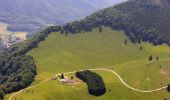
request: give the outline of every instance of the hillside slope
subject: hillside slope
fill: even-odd
[[[170,34],[170,30],[169,32],[170,26],[170,18],[169,20],[170,14],[170,4],[167,3],[170,2],[170,0],[146,0],[146,2],[144,2],[141,0],[132,0],[132,1],[125,3],[121,4],[118,6],[116,6],[116,8],[129,16],[129,18],[133,19],[135,24],[140,24],[138,25],[142,26],[148,30],[151,29],[155,29],[161,33],[166,34],[166,33]]]
[[[168,78],[170,74],[166,74],[170,69],[169,54],[170,48],[166,45],[158,46],[154,46],[148,43],[135,44],[130,41],[123,31],[116,31],[109,28],[103,27],[101,33],[97,27],[91,32],[87,32],[71,35],[73,34],[63,35],[58,32],[52,33],[47,37],[45,41],[41,42],[38,47],[28,52],[27,54],[33,57],[37,66],[37,71],[38,75],[32,85],[33,86],[59,73],[63,73],[67,72],[80,70],[85,69],[99,68],[103,68],[113,70],[117,72],[123,79],[126,83],[135,88],[143,90],[148,90],[155,89],[160,87],[165,86],[170,82]],[[73,100],[89,100],[93,99],[98,100],[108,100],[108,98],[116,100],[134,100],[138,97],[138,100],[162,100],[170,97],[166,89],[160,91],[148,93],[142,93],[134,91],[128,88],[121,83],[117,76],[105,71],[97,71],[103,78],[105,82],[107,89],[106,94],[98,97],[92,96],[88,94],[87,87],[83,82],[77,79],[74,75],[74,73],[65,75],[68,78],[72,76],[80,83],[76,84],[65,84],[60,83],[56,80],[50,80],[42,84],[37,87],[31,88],[24,91],[13,97],[11,100],[19,99],[21,98],[25,100],[39,99],[44,100],[55,100],[57,99],[62,100],[66,99]],[[149,61],[148,59],[151,54],[153,57],[153,61]],[[7,100],[11,96],[10,94],[5,96],[5,100]],[[158,55],[159,60],[155,60]],[[125,40],[127,40],[127,44],[125,44]],[[141,45],[143,49],[141,51]]]
[[[169,45],[170,45],[170,18],[169,20],[170,14],[170,5],[164,2],[169,2],[169,0],[166,0],[162,2],[157,2],[154,0],[130,0],[130,1],[123,3],[120,4],[113,7],[107,8],[99,11],[84,19],[85,20],[78,21],[71,23],[69,23],[62,28],[65,30],[65,33],[73,33],[87,31],[91,31],[94,27],[107,26],[111,27],[111,28],[120,30],[124,30],[127,35],[128,35],[129,39],[135,43],[139,43],[142,41],[147,41],[151,42],[156,45],[165,43]]]
[[[23,43],[14,45],[6,51],[15,57],[27,54],[33,56],[34,59],[37,66],[38,74],[41,74],[37,78],[34,84],[39,83],[39,81],[46,80],[43,78],[48,78],[58,72],[72,71],[81,69],[102,67],[103,68],[109,68],[114,69],[119,72],[122,77],[125,78],[126,82],[135,87],[144,90],[148,90],[153,89],[167,85],[169,82],[169,55],[170,38],[169,29],[169,3],[164,4],[163,2],[152,0],[132,0],[121,4],[114,7],[107,8],[99,11],[79,21],[75,21],[62,26],[52,26],[41,32],[37,34]],[[118,100],[123,99],[134,100],[134,98],[139,98],[149,100],[154,100],[156,99],[161,100],[169,96],[165,89],[155,93],[145,94],[137,93],[133,91],[128,95],[129,91],[126,87],[127,91],[123,86],[120,90],[120,83],[113,85],[112,86],[112,82],[107,80],[112,80],[113,77],[105,79],[108,81],[108,86],[115,91],[112,93],[117,93],[116,95],[108,94],[104,97],[99,98],[99,100],[104,100],[101,98],[108,98],[112,97]],[[56,81],[51,82],[50,83],[44,84],[47,91],[42,91],[44,86],[34,90],[39,92],[33,95],[37,95],[44,99],[41,94],[46,94],[46,99],[52,99],[59,98],[56,96],[64,97],[61,95],[56,95],[56,93],[61,94],[57,91],[52,88],[56,86]],[[66,94],[74,99],[78,96],[73,94],[82,92],[82,99],[87,100],[87,97],[91,99],[91,96],[87,96],[85,90],[85,86],[81,84],[78,88],[82,88],[82,90],[73,92],[72,87],[66,86],[66,88],[69,87]],[[123,30],[126,36],[120,32],[116,32],[110,29]],[[26,95],[27,93],[20,95],[30,99],[30,95]],[[120,98],[123,90],[125,97]],[[154,46],[148,43],[143,42],[149,42],[159,46]],[[128,40],[128,45],[123,45],[127,42]],[[162,44],[165,43],[169,45],[169,46]],[[40,95],[36,94],[41,91]],[[149,57],[153,61],[149,61]],[[113,87],[113,86],[117,85],[117,88]],[[4,62],[0,65],[3,66]],[[115,81],[116,84],[119,81]],[[169,0],[163,1],[168,2]],[[103,76],[107,75],[105,73]]]
[[[126,0],[118,0],[120,1],[114,0],[106,0],[108,1],[102,0],[56,0],[11,0],[0,0],[0,21],[7,23],[11,24],[10,25],[8,29],[14,31],[18,30],[19,31],[34,31],[47,25],[48,24],[61,24],[74,20],[79,19],[88,15],[99,9],[101,9],[121,2]]]

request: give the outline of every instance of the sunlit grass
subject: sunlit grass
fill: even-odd
[[[170,58],[169,56],[170,52],[170,48],[166,45],[158,46],[154,46],[148,43],[136,44],[132,43],[128,40],[127,46],[124,43],[125,39],[129,39],[124,35],[123,31],[115,31],[109,28],[103,28],[103,32],[99,32],[98,29],[93,30],[93,32],[76,34],[74,35],[62,35],[59,33],[53,33],[44,41],[40,44],[38,48],[32,50],[27,54],[34,57],[37,67],[38,74],[35,81],[33,85],[38,83],[54,75],[59,73],[72,71],[91,68],[108,68],[114,70],[131,86],[139,89],[146,90],[154,89],[163,86],[167,85],[170,81],[170,73],[169,75],[170,67]],[[16,98],[21,98],[25,100],[35,100],[39,99],[44,100],[64,100],[65,98],[68,100],[93,100],[91,99],[100,100],[136,100],[136,98],[139,100],[162,100],[166,97],[170,97],[168,93],[164,90],[152,93],[140,93],[130,90],[122,84],[116,76],[111,73],[100,71],[96,73],[98,73],[102,76],[108,89],[111,91],[100,97],[94,97],[89,95],[85,84],[81,82],[81,84],[73,86],[67,85],[62,85],[64,90],[63,91],[57,81],[49,81],[38,87],[29,90],[29,91],[33,90],[35,92],[24,92],[17,96]],[[149,62],[148,59],[150,55],[153,55],[153,61]],[[140,50],[140,46],[142,46],[144,50]],[[156,59],[157,55],[159,58],[158,62]],[[7,94],[6,98],[9,96]]]

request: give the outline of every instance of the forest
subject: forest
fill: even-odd
[[[36,66],[32,57],[24,55],[20,55],[14,56],[10,53],[5,52],[1,53],[0,54],[0,86],[0,99],[2,99],[4,94],[14,92],[24,88],[30,85],[34,79],[34,78],[36,74]]]
[[[170,18],[169,20],[170,12],[170,7],[168,3],[164,3],[160,4],[155,3],[155,0],[146,0],[144,3],[143,0],[130,0],[130,1],[108,8],[101,10],[87,17],[83,20],[79,21],[75,21],[71,23],[66,24],[63,28],[62,34],[63,33],[78,33],[86,31],[92,31],[93,28],[99,27],[103,26],[110,27],[113,29],[120,30],[124,30],[126,35],[128,36],[131,41],[135,43],[139,43],[142,41],[146,41],[154,44],[155,45],[159,45],[165,43],[170,46],[170,30],[169,32],[170,26]],[[167,1],[168,2],[168,0],[163,1]]]

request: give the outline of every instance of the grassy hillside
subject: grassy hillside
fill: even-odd
[[[114,70],[132,87],[144,90],[148,90],[158,88],[167,85],[170,81],[170,73],[169,75],[170,67],[169,59],[170,49],[167,45],[155,46],[149,43],[135,44],[131,43],[124,34],[124,31],[115,31],[109,28],[103,28],[103,31],[100,33],[98,29],[94,29],[93,32],[87,32],[73,35],[69,34],[66,36],[59,33],[53,33],[44,41],[40,43],[39,47],[32,50],[27,54],[33,56],[34,59],[37,66],[37,70],[38,74],[33,85],[37,84],[59,73],[72,71],[91,68],[106,68]],[[105,82],[108,92],[104,95],[99,97],[89,96],[86,85],[80,81],[80,84],[73,85],[63,84],[59,84],[56,80],[51,80],[35,88],[29,89],[14,97],[12,100],[18,99],[31,100],[35,100],[39,99],[44,100],[57,100],[55,99],[63,100],[67,99],[68,100],[93,100],[91,99],[102,100],[114,99],[117,100],[134,100],[138,97],[138,100],[162,100],[165,98],[170,98],[169,94],[166,90],[162,90],[157,92],[149,93],[141,93],[133,91],[124,86],[117,77],[111,73],[106,72],[102,71],[97,71],[103,78]],[[153,61],[149,62],[148,59],[150,55],[153,55]],[[5,100],[8,100],[8,98],[11,94],[5,96]],[[160,60],[156,61],[156,56],[158,56]],[[140,48],[142,44],[143,49],[141,52]],[[124,43],[127,38],[127,45]],[[72,76],[69,73],[68,77]]]
[[[163,44],[165,43],[170,46],[169,21],[169,1],[157,0],[132,0],[121,4],[114,7],[107,8],[99,11],[79,21],[72,22],[62,26],[52,26],[41,32],[37,33],[34,37],[29,39],[23,43],[14,45],[7,49],[7,55],[11,55],[16,58],[19,56],[24,56],[27,54],[33,57],[38,69],[38,75],[35,82],[32,84],[34,85],[39,83],[58,73],[90,68],[108,68],[114,70],[120,74],[127,84],[135,88],[143,90],[147,90],[159,88],[165,86],[169,83],[169,47]],[[126,94],[135,89],[129,88],[133,90],[122,91],[126,88],[125,86],[118,91],[113,93],[124,93],[125,97],[120,96],[121,94],[113,95],[111,92],[111,96],[105,96],[109,94],[108,93],[100,98],[104,98],[103,99],[112,97],[118,99],[128,99],[130,100],[136,98],[147,99],[161,99],[159,100],[166,99],[168,93],[164,90],[151,93],[139,93],[134,91],[131,95]],[[29,92],[29,89],[26,93],[24,98],[32,99],[27,97],[27,93],[31,93],[37,96],[37,98],[53,99],[50,97],[59,98],[52,95],[59,94],[56,90],[53,89],[54,85],[51,85],[50,81],[48,81],[49,86],[47,87],[46,91],[42,91],[43,87],[38,87],[42,90],[40,92],[38,88],[38,93],[34,94],[33,91]],[[63,93],[63,86],[60,97],[68,98],[63,94],[67,94],[70,99],[75,99],[78,97],[73,93],[81,92],[73,89],[69,89],[70,85],[66,86],[68,87],[67,93]],[[0,66],[5,69],[3,60],[9,68],[11,67],[15,68],[15,64],[8,64],[8,58],[4,57],[4,53],[1,53],[5,59],[2,59]],[[86,91],[82,82],[79,83],[81,89],[82,89],[82,99],[87,99],[92,97],[88,95]],[[14,84],[12,89],[17,90],[21,89],[28,85],[20,84],[16,85]],[[13,80],[3,75],[4,78],[9,79],[9,82],[14,82],[19,83],[15,76],[13,78],[13,73],[7,73],[12,76]],[[109,27],[113,29],[125,31],[126,36],[120,31],[113,31],[108,28],[102,28],[102,26]],[[143,43],[144,41],[152,43],[155,45],[162,45],[160,46],[154,46],[148,43]],[[5,80],[1,82],[5,84],[3,86],[8,87]],[[110,88],[108,92],[113,90],[116,88]],[[152,62],[147,60],[153,58]],[[32,61],[32,57],[27,58]],[[111,83],[106,81],[106,85]],[[106,79],[111,81],[110,77]],[[15,88],[14,86],[18,86],[20,88]],[[132,44],[134,43],[142,43],[140,44]],[[69,92],[74,90],[76,92]],[[43,40],[47,37],[46,41]],[[59,32],[57,33],[51,33],[53,32]],[[18,63],[18,60],[14,62]],[[45,85],[44,83],[39,85]],[[72,86],[76,87],[76,84]],[[19,85],[21,85],[24,87],[20,87]],[[124,43],[127,42],[127,45]],[[55,81],[57,85],[57,81]]]

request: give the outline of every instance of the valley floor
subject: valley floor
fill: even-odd
[[[7,48],[16,43],[20,43],[24,41],[25,39],[26,41],[26,38],[27,32],[12,32],[7,30],[8,24],[2,23],[0,21],[0,44],[4,45],[2,46],[6,48]]]

